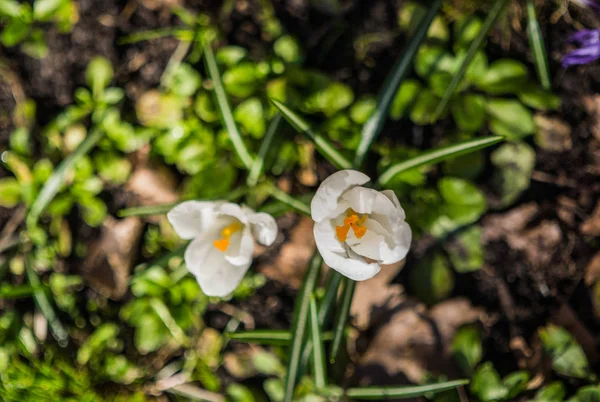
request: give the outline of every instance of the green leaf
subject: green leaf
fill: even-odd
[[[103,152],[94,155],[94,163],[99,176],[108,183],[115,185],[124,184],[128,179],[132,169],[132,163],[126,158],[122,157],[118,154],[113,152]]]
[[[273,48],[276,55],[277,55],[287,63],[300,63],[302,60],[301,50],[299,45],[297,41],[292,37],[287,35],[281,37],[274,42]]]
[[[528,71],[526,66],[522,63],[516,60],[510,59],[499,59],[490,64],[486,73],[482,78],[475,83],[483,91],[493,95],[511,94],[515,94],[519,92],[527,82],[528,78]]]
[[[504,387],[508,390],[507,398],[513,401],[516,396],[525,391],[528,382],[530,378],[530,374],[526,371],[516,371],[506,376],[503,380]]]
[[[45,292],[40,279],[33,267],[32,255],[28,253],[25,257],[25,269],[28,282],[34,290],[34,299],[37,306],[50,326],[51,331],[58,344],[62,347],[66,347],[69,342],[69,334],[57,316],[53,307]]]
[[[95,227],[99,226],[104,220],[107,214],[107,209],[106,205],[103,200],[96,197],[88,197],[82,200],[78,200],[81,206],[82,211],[82,217],[85,223],[86,223],[90,226]]]
[[[259,98],[253,97],[247,99],[238,105],[233,112],[234,119],[241,125],[241,127],[255,139],[261,139],[265,133],[265,115],[262,103]]]
[[[64,0],[35,0],[33,4],[33,13],[35,20],[41,21],[48,20],[53,14],[64,2]]]
[[[443,47],[424,44],[423,46],[420,46],[415,57],[414,64],[414,69],[419,76],[424,79],[428,79],[430,75],[436,71],[454,72],[456,62],[454,57]]]
[[[323,345],[319,320],[316,302],[313,295],[311,295],[310,302],[310,323],[312,346],[313,374],[315,378],[315,386],[319,389],[326,387],[327,383],[327,372],[325,362],[325,354]]]
[[[495,0],[494,4],[492,5],[484,22],[475,39],[471,42],[459,68],[454,75],[452,80],[448,86],[444,95],[438,105],[433,115],[432,121],[436,121],[441,116],[466,72],[471,62],[472,61],[488,33],[505,7],[509,0]]]
[[[322,258],[318,252],[313,256],[310,264],[305,276],[304,281],[296,299],[291,332],[292,332],[292,343],[288,355],[289,357],[285,382],[285,391],[284,402],[292,402],[294,398],[294,391],[299,372],[302,349],[309,319],[310,298],[316,286],[322,263]]]
[[[483,23],[480,18],[470,15],[462,16],[453,24],[453,28],[455,40],[455,45],[458,49],[467,48],[475,40],[476,40],[482,29]]]
[[[491,362],[486,362],[479,367],[473,376],[470,388],[472,393],[478,397],[481,402],[488,402],[506,399],[509,391],[502,382],[499,375],[493,366]]]
[[[12,177],[7,177],[3,178],[0,178],[0,206],[4,208],[12,208],[18,204],[21,199],[21,187],[16,179]]]
[[[581,347],[568,331],[563,328],[553,325],[549,325],[539,330],[539,335],[545,350],[552,357],[552,367],[557,373],[571,377],[586,379],[591,375],[589,364],[585,354]]]
[[[21,16],[22,12],[22,4],[15,0],[3,0],[0,4],[0,17],[17,18]]]
[[[489,99],[486,106],[486,109],[491,118],[490,125],[490,130],[496,134],[504,136],[510,140],[517,140],[534,133],[535,129],[535,125],[532,113],[517,100],[495,98],[497,99]]]
[[[98,131],[93,131],[77,148],[74,152],[65,158],[57,167],[51,176],[46,182],[32,205],[27,216],[26,221],[28,227],[35,227],[41,214],[60,190],[64,182],[67,175],[78,161],[89,152],[102,137],[104,132]]]
[[[352,121],[356,123],[361,125],[365,123],[372,115],[376,109],[377,104],[374,98],[370,96],[367,96],[360,99],[352,105],[351,109],[349,114]]]
[[[330,363],[334,363],[337,357],[343,338],[350,311],[352,301],[356,285],[356,281],[347,278],[343,278],[342,281],[344,285],[341,298],[341,304],[335,319],[334,328],[334,335],[330,350]]]
[[[420,260],[417,265],[411,270],[410,279],[411,287],[419,299],[428,305],[432,305],[441,301],[448,297],[454,289],[454,276],[446,258],[441,253],[437,253]]]
[[[90,61],[86,69],[86,83],[91,90],[94,98],[98,99],[103,90],[109,85],[113,78],[113,68],[111,62],[105,57],[98,56]]]
[[[77,352],[77,363],[81,365],[85,365],[93,358],[100,359],[103,353],[109,345],[109,343],[114,342],[117,336],[120,331],[119,326],[113,323],[103,323],[94,330],[94,331],[81,346]]]
[[[466,326],[459,329],[454,337],[452,344],[452,348],[453,354],[459,365],[465,374],[471,376],[476,366],[481,360],[483,353],[483,349],[481,340],[480,331],[474,326]]]
[[[354,100],[354,94],[351,87],[345,84],[337,82],[331,82],[324,88],[318,90],[307,98],[304,103],[304,106],[309,113],[322,112],[325,116],[330,117],[351,105]]]
[[[274,138],[279,131],[283,120],[281,114],[277,113],[270,123],[265,136],[264,137],[258,152],[258,155],[254,158],[254,162],[250,169],[247,180],[247,185],[251,187],[255,186],[262,175],[264,170],[264,164]]]
[[[21,45],[22,51],[28,55],[33,58],[40,59],[46,57],[49,51],[48,47],[46,43],[43,30],[38,29],[34,29],[29,36]]]
[[[586,386],[581,388],[577,391],[576,398],[574,402],[596,402],[600,401],[600,387],[591,385],[593,386]],[[569,402],[573,400],[569,399]]]
[[[484,254],[481,242],[481,228],[477,224],[462,231],[450,241],[445,243],[444,247],[455,270],[460,273],[473,272],[482,268],[484,261]]]
[[[227,400],[233,402],[254,402],[256,401],[252,392],[245,386],[241,384],[233,383],[228,386],[226,392],[228,397]]]
[[[224,65],[228,67],[233,66],[241,62],[245,58],[247,54],[247,50],[245,48],[238,46],[224,46],[219,48],[216,52],[216,59],[219,63]]]
[[[539,87],[536,85],[528,84],[522,91],[518,93],[519,100],[528,106],[541,111],[549,111],[556,110],[560,107],[561,103],[560,97],[554,94],[549,91]]]
[[[452,158],[480,150],[495,144],[505,139],[498,135],[489,137],[467,141],[432,150],[424,153],[418,156],[396,164],[385,170],[380,176],[378,181],[380,185],[384,186],[395,176],[408,170],[423,166],[431,165]]]
[[[226,336],[233,340],[250,343],[254,343],[266,345],[273,345],[278,346],[289,345],[292,339],[291,332],[284,330],[252,330],[250,331],[243,331],[231,333],[227,333]]]
[[[410,118],[416,125],[426,125],[434,123],[437,119],[434,115],[434,111],[440,100],[430,89],[426,89],[420,92],[411,111]]]
[[[173,93],[182,97],[192,97],[202,85],[202,78],[196,69],[195,69],[190,65],[186,63],[180,63],[175,67],[171,73],[165,76],[164,85]]]
[[[485,99],[482,95],[474,94],[468,94],[459,97],[453,101],[451,108],[452,115],[458,127],[464,130],[472,132],[476,132],[484,125],[486,117],[485,112],[486,103]]]
[[[535,396],[530,402],[563,402],[566,395],[566,391],[564,385],[560,382],[556,381],[545,386],[538,391]]]
[[[147,312],[141,317],[137,323],[134,335],[134,344],[139,353],[143,355],[153,352],[159,349],[168,339],[169,332],[163,323],[157,315],[153,313]]]
[[[303,134],[315,143],[317,150],[336,167],[340,169],[349,169],[353,165],[321,135],[313,132],[308,124],[300,116],[285,105],[277,100],[271,99],[271,101],[289,123],[299,132]]]
[[[400,86],[393,100],[390,110],[390,118],[396,121],[401,119],[409,109],[414,102],[419,92],[421,91],[422,87],[421,83],[417,80],[413,79],[406,79]]]
[[[537,74],[543,89],[550,90],[551,86],[551,78],[548,62],[546,49],[538,20],[536,16],[535,5],[534,0],[527,0],[526,4],[527,8],[527,29],[530,45],[534,58]]]
[[[375,112],[363,127],[361,135],[361,140],[355,156],[354,166],[358,168],[361,166],[371,145],[375,140],[381,131],[388,116],[388,112],[402,81],[410,70],[415,56],[424,38],[425,38],[430,26],[441,6],[442,0],[434,0],[427,13],[419,22],[419,26],[387,76],[378,94],[377,106]]]
[[[495,194],[498,198],[496,207],[505,207],[515,202],[522,192],[529,188],[531,175],[535,165],[535,151],[525,142],[504,144],[492,153],[491,158],[492,163],[496,168],[493,173],[492,182]]]
[[[257,89],[260,83],[256,65],[250,62],[242,62],[226,70],[223,75],[222,82],[227,93],[240,98],[245,98],[252,95]],[[215,64],[215,68],[217,68],[216,63]]]
[[[0,39],[3,45],[7,47],[12,47],[16,45],[22,41],[26,38],[30,31],[30,25],[23,21],[19,19],[12,19],[8,24],[4,26],[0,35]]]
[[[346,389],[346,396],[352,399],[375,400],[412,398],[440,392],[456,388],[460,386],[468,384],[469,380],[456,380],[451,381],[425,385],[400,387],[372,387],[352,388]]]
[[[252,166],[253,160],[242,139],[239,131],[235,123],[227,97],[221,79],[217,64],[209,42],[204,49],[204,58],[206,67],[213,84],[215,97],[220,113],[221,118],[237,153],[245,167],[249,169]]]

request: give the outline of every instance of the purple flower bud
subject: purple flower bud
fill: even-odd
[[[582,30],[572,35],[568,40],[571,43],[575,44],[578,48],[570,52],[563,57],[562,63],[563,67],[566,67],[574,65],[588,64],[600,58],[600,30]]]

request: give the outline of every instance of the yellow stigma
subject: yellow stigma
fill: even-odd
[[[336,226],[336,235],[338,239],[342,242],[346,241],[349,230],[352,229],[356,238],[360,239],[366,234],[367,229],[364,224],[368,216],[365,214],[360,217],[358,215],[354,210],[350,208],[347,212],[344,221],[343,225],[339,226]]]
[[[229,246],[230,242],[230,237],[235,233],[242,229],[242,226],[240,222],[236,221],[222,229],[221,234],[221,238],[213,242],[214,247],[220,251],[225,252]]]

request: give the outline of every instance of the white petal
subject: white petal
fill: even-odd
[[[338,215],[347,209],[339,204],[339,200],[343,193],[355,186],[363,185],[371,180],[368,176],[360,172],[353,170],[341,170],[331,175],[322,182],[311,202],[311,216],[315,222],[319,222],[327,218],[332,218]]]
[[[177,205],[167,213],[167,217],[178,236],[184,239],[191,239],[201,234],[210,228],[217,218],[217,210],[223,202],[191,201],[186,201]]]
[[[225,254],[214,247],[210,238],[215,239],[218,232],[214,231],[205,236],[201,236],[193,240],[187,248],[184,257],[187,266],[190,272],[195,275],[198,282],[203,292],[209,296],[216,296],[223,297],[231,293],[239,284],[243,278],[249,267],[250,263],[242,265],[234,265],[228,262],[225,258]]]
[[[230,263],[234,265],[242,265],[251,264],[254,247],[254,240],[249,228],[245,227],[244,229],[233,234],[230,238],[230,244],[224,253],[225,255],[225,259]]]
[[[332,228],[332,224],[328,221],[316,223],[314,230],[314,234],[317,247],[325,263],[332,268],[349,278],[358,281],[369,279],[378,273],[381,267],[376,263],[368,263],[360,256],[348,248],[347,251],[344,247],[335,237],[335,232]]]
[[[387,197],[393,203],[396,208],[397,209],[401,211],[400,213],[402,217],[402,219],[405,219],[405,213],[402,207],[401,206],[400,202],[394,191],[390,190],[384,190],[380,192]]]
[[[409,225],[404,220],[395,228],[394,232],[393,247],[389,247],[387,242],[383,244],[380,249],[380,252],[382,264],[393,264],[405,258],[410,248],[412,237],[412,232]]]
[[[233,203],[223,203],[218,210],[220,214],[233,217],[239,220],[243,225],[248,225],[247,213],[245,212],[248,210],[253,211],[245,206],[243,207],[237,204]]]
[[[360,239],[356,238],[352,230],[350,229],[346,242],[354,252],[361,256],[378,261],[382,259],[381,254],[381,245],[383,244],[387,247],[384,236],[380,235],[374,231],[368,229]]]
[[[252,214],[248,214],[248,219],[253,236],[261,245],[270,246],[274,242],[277,236],[278,230],[277,224],[274,218],[270,215],[266,213],[254,213]]]

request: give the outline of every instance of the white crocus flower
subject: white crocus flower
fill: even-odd
[[[238,286],[252,262],[255,240],[262,245],[269,246],[274,242],[278,231],[275,219],[267,213],[258,213],[244,205],[240,205],[223,201],[210,202],[202,201],[186,201],[175,206],[166,216],[181,239],[193,239],[185,251],[184,258],[189,271],[195,276],[204,293],[210,296],[227,296]]]
[[[351,279],[359,281],[369,279],[379,272],[381,264],[391,264],[402,260],[408,252],[412,235],[410,227],[405,221],[405,214],[395,193],[390,190],[380,191],[363,187],[370,179],[366,174],[353,170],[343,170],[333,174],[323,181],[311,202],[311,215],[315,222],[314,234],[317,247],[327,265]]]

